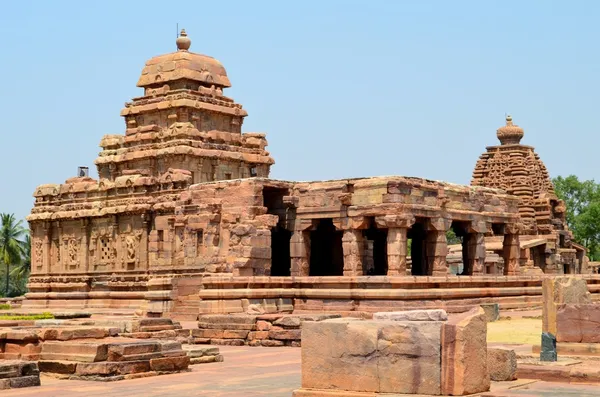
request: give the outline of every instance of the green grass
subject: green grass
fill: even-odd
[[[50,313],[42,313],[40,314],[34,314],[12,315],[1,315],[0,313],[0,320],[37,320],[50,319],[54,319],[54,315]]]
[[[0,304],[0,310],[7,310],[11,309],[11,305],[9,304]]]

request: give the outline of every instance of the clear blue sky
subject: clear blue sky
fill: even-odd
[[[512,114],[515,122],[526,129],[523,143],[534,145],[553,176],[575,174],[584,179],[597,178],[599,65],[600,1],[424,1],[376,0],[264,1],[181,1],[5,1],[0,6],[1,93],[0,155],[0,210],[24,218],[32,206],[32,191],[41,183],[60,183],[75,174],[78,164],[93,167],[102,135],[124,133],[125,125],[119,114],[124,102],[142,93],[135,85],[147,58],[175,50],[176,23],[187,30],[192,40],[191,50],[217,57],[226,68],[233,86],[225,92],[249,111],[243,131],[266,132],[275,163],[271,177],[292,180],[311,180],[380,175],[408,175],[468,184],[476,161],[487,145],[497,144],[495,130],[503,124],[505,111]]]

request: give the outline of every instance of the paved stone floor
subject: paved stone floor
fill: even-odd
[[[191,372],[106,383],[99,382],[60,380],[42,375],[42,386],[24,389],[2,390],[0,394],[3,397],[48,397],[52,396],[67,397],[75,396],[98,397],[142,396],[146,397],[161,396],[177,396],[252,397],[256,396],[283,397],[290,397],[293,390],[300,387],[300,348],[231,347],[219,346],[225,358],[225,362],[194,365]]]
[[[225,358],[225,362],[195,365],[191,371],[186,373],[104,383],[100,382],[60,380],[42,375],[42,386],[22,389],[2,390],[0,396],[5,397],[72,397],[76,396],[97,397],[120,397],[131,396],[156,397],[160,396],[171,397],[200,396],[223,397],[291,397],[293,390],[300,387],[300,365],[301,361],[299,348],[272,348],[219,346]],[[491,392],[482,395],[488,397],[530,397],[534,396],[549,397],[600,397],[600,386],[553,383],[537,381],[518,380],[514,382],[493,383]]]

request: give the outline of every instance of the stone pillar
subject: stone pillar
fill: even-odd
[[[344,276],[358,276],[363,275],[363,259],[364,241],[362,231],[354,229],[349,229],[343,231],[343,237],[342,241],[343,247],[344,264],[343,273]]]
[[[518,233],[508,233],[504,235],[503,248],[504,270],[504,275],[518,275],[520,272],[520,252],[519,237]]]
[[[427,274],[435,276],[444,276],[448,274],[448,267],[446,259],[448,252],[446,233],[450,228],[452,221],[451,219],[443,218],[432,218],[428,220],[426,230],[427,230],[426,243],[427,269]]]
[[[448,274],[448,267],[446,259],[448,252],[446,235],[445,231],[428,231],[426,239],[426,247],[428,271],[428,275],[439,276],[444,276]]]
[[[290,272],[291,276],[309,276],[310,265],[309,262],[309,242],[306,234],[308,233],[301,230],[296,230],[292,235],[290,241],[291,272]]]
[[[388,229],[387,240],[387,249],[388,267],[387,276],[406,276],[407,236],[408,229],[401,227],[392,227]]]
[[[387,240],[387,265],[388,267],[387,276],[402,276],[406,275],[407,241],[407,236],[408,230],[415,222],[415,217],[409,214],[403,215],[388,215],[376,217],[375,220],[378,227],[388,229]]]
[[[472,269],[472,275],[483,275],[485,272],[485,261],[486,253],[485,242],[485,238],[483,233],[471,233],[467,235],[467,255],[469,263],[469,268]]]

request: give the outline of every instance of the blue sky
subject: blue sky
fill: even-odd
[[[374,0],[234,1],[150,1],[21,1],[0,3],[0,73],[2,77],[0,107],[3,121],[0,126],[0,210],[24,218],[32,206],[32,191],[41,183],[60,183],[75,174],[78,165],[93,167],[102,135],[124,133],[125,125],[119,114],[124,102],[142,93],[135,85],[147,58],[175,50],[176,23],[186,29],[192,41],[191,51],[212,55],[224,64],[233,86],[224,93],[243,105],[249,114],[244,123],[244,132],[267,132],[269,148],[276,161],[271,177],[292,180],[311,180],[382,175],[408,175],[468,184],[477,159],[487,146],[498,143],[494,131],[504,123],[504,113],[512,113],[514,121],[526,130],[522,143],[534,145],[553,176],[575,174],[584,179],[597,178],[596,153],[600,120],[597,116],[599,76],[600,1],[428,1]]]

